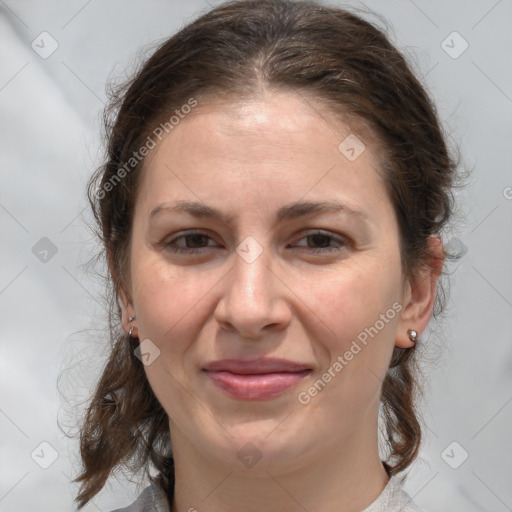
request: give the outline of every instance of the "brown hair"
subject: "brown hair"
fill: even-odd
[[[119,333],[120,312],[117,300],[121,291],[127,294],[130,233],[139,177],[144,160],[132,162],[133,154],[154,135],[154,129],[193,97],[198,103],[251,95],[261,88],[280,88],[308,94],[333,113],[362,120],[371,127],[382,149],[381,166],[399,225],[403,272],[408,277],[431,263],[427,240],[430,235],[439,233],[450,218],[453,208],[452,190],[456,166],[450,155],[432,102],[404,59],[380,29],[350,12],[308,1],[266,0],[241,0],[220,5],[188,25],[162,44],[142,66],[133,79],[113,93],[105,118],[108,145],[105,164],[96,171],[89,184],[89,196],[109,264],[112,281],[110,326],[112,351],[88,406],[81,430],[80,445],[83,469],[77,480],[82,485],[77,500],[81,508],[100,491],[113,470],[123,467],[148,471],[151,466],[165,477],[173,470],[167,416],[150,388],[141,361],[135,356],[127,335]],[[396,348],[382,387],[382,411],[389,451],[385,465],[391,475],[409,467],[418,452],[422,435],[415,403],[418,389],[416,356],[416,347],[405,350]],[[435,315],[443,309],[443,299],[437,293]]]

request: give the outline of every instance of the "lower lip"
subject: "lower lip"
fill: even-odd
[[[262,374],[252,374],[246,375],[236,374],[226,371],[206,371],[206,373],[219,388],[228,396],[232,398],[246,400],[264,400],[276,397],[298,384],[303,378],[312,372],[309,370],[298,372],[286,372]]]

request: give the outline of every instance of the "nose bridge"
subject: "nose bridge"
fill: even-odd
[[[217,319],[221,324],[228,325],[236,330],[245,337],[257,338],[262,335],[261,330],[271,325],[283,327],[289,320],[290,315],[281,295],[282,290],[272,269],[273,265],[273,256],[270,250],[249,237],[240,243],[236,250],[232,270],[223,290],[223,294],[217,308]]]
[[[237,298],[239,302],[244,302],[251,303],[254,307],[256,302],[260,302],[271,299],[272,291],[273,274],[271,269],[272,261],[272,256],[269,249],[265,248],[252,237],[247,237],[237,246],[235,260],[233,278],[231,282],[232,291]]]

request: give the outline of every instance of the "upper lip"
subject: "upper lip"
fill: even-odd
[[[271,358],[261,358],[252,360],[232,359],[224,359],[211,362],[205,365],[203,369],[207,371],[226,371],[237,374],[261,374],[287,372],[300,372],[306,370],[311,370],[311,367],[305,364],[295,362],[283,359]]]

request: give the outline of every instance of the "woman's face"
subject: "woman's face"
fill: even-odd
[[[223,464],[246,464],[246,456],[263,456],[257,467],[266,468],[276,464],[291,467],[326,453],[340,452],[365,440],[375,441],[380,388],[401,326],[400,311],[409,289],[402,277],[397,221],[384,184],[376,169],[380,166],[375,146],[361,131],[357,139],[346,125],[334,122],[321,107],[294,94],[280,92],[249,101],[198,107],[164,138],[147,160],[137,197],[132,234],[130,312],[135,315],[147,376],[154,392],[170,418],[171,438],[187,440],[199,453]]]

